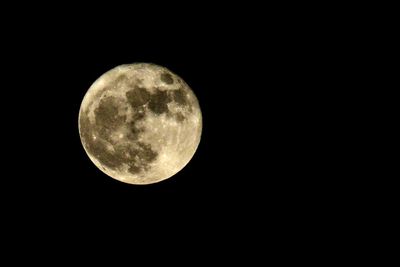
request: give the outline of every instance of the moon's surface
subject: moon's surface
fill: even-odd
[[[91,160],[100,170],[111,177],[120,181],[132,184],[151,184],[167,179],[181,170],[192,158],[200,142],[202,127],[202,118],[198,100],[188,85],[178,76],[166,68],[154,64],[142,63],[136,63],[117,66],[99,77],[91,86],[84,97],[79,112],[79,132],[84,149]]]

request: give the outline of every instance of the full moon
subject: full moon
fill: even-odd
[[[117,66],[100,76],[91,86],[84,97],[80,107],[78,123],[81,142],[90,160],[103,172],[114,179],[131,184],[149,184],[156,183],[171,177],[181,170],[192,158],[200,142],[202,127],[202,117],[198,101],[194,93],[182,78],[166,68],[154,64],[142,63],[135,63]]]

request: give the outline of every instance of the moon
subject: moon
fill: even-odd
[[[78,122],[80,138],[85,151],[92,162],[103,172],[114,179],[131,184],[150,184],[159,182],[171,177],[184,168],[194,155],[200,142],[202,129],[202,116],[198,101],[194,93],[185,81],[167,68],[158,65],[147,63],[135,63],[117,66],[102,75],[90,86],[81,103]]]

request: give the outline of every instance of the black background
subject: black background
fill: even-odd
[[[19,238],[33,247],[38,239],[54,245],[71,242],[77,247],[98,242],[103,248],[116,247],[125,250],[121,243],[129,242],[142,248],[164,248],[176,243],[182,247],[204,242],[213,253],[220,254],[219,247],[232,247],[232,252],[251,243],[254,238],[260,242],[268,238],[275,240],[277,248],[288,240],[302,240],[308,229],[321,227],[328,218],[324,212],[332,203],[325,197],[332,193],[334,169],[325,166],[329,161],[322,152],[326,147],[325,133],[332,130],[323,124],[329,114],[321,114],[325,106],[331,104],[326,92],[319,89],[322,84],[329,90],[333,85],[322,62],[329,60],[337,53],[326,46],[331,40],[320,32],[329,30],[329,24],[321,27],[301,16],[290,16],[287,8],[278,14],[273,11],[238,9],[186,7],[186,12],[169,13],[160,8],[158,13],[138,8],[127,8],[126,14],[120,8],[117,14],[113,10],[97,13],[93,10],[81,11],[49,12],[42,18],[31,18],[6,29],[3,53],[8,71],[4,78],[11,89],[7,92],[19,103],[10,100],[5,111],[13,115],[5,119],[10,140],[17,140],[7,156],[4,168],[8,170],[6,177],[2,179],[2,205],[8,229],[17,232]],[[81,102],[90,85],[101,75],[115,66],[135,62],[149,62],[165,66],[182,77],[191,87],[198,98],[203,116],[203,132],[198,150],[188,165],[172,178],[157,184],[142,186],[128,185],[107,177],[88,158],[81,144],[78,129],[78,115]]]

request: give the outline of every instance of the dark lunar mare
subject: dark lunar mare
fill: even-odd
[[[109,96],[104,98],[100,101],[99,106],[95,111],[95,122],[93,125],[89,120],[87,112],[81,114],[80,121],[80,129],[85,148],[97,159],[105,166],[110,169],[116,170],[126,164],[129,166],[129,172],[135,174],[148,169],[148,165],[157,158],[157,153],[151,149],[150,145],[141,142],[137,142],[138,136],[143,130],[137,127],[137,122],[144,118],[144,111],[143,107],[135,106],[135,110],[143,110],[143,114],[136,113],[133,121],[129,126],[130,131],[127,136],[128,140],[132,140],[135,145],[122,145],[115,142],[110,138],[112,132],[122,124],[126,124],[126,115],[118,115],[118,101],[113,97]],[[114,151],[107,150],[107,142],[114,146]],[[130,104],[133,108],[135,104],[130,102]],[[97,137],[94,141],[93,134]],[[134,99],[141,99],[140,97]]]
[[[162,73],[160,76],[160,80],[165,83],[168,84],[173,84],[174,82],[174,81],[171,74],[166,72]]]
[[[185,91],[182,87],[177,90],[166,91],[162,91],[156,88],[155,93],[151,94],[148,90],[140,86],[135,86],[135,89],[131,90],[126,93],[126,96],[131,107],[135,110],[142,107],[143,109],[143,105],[148,104],[148,108],[154,113],[158,115],[165,114],[169,117],[173,117],[180,122],[184,121],[186,119],[183,113],[179,112],[175,114],[171,113],[168,108],[168,103],[175,101],[177,104],[188,107],[188,108],[191,113],[192,108],[188,101]]]
[[[152,150],[150,145],[138,141],[139,134],[143,132],[143,129],[139,128],[137,122],[143,120],[146,111],[145,106],[147,104],[149,110],[158,115],[163,114],[172,117],[181,122],[187,118],[181,113],[172,114],[168,108],[168,103],[174,101],[180,105],[187,106],[191,112],[192,108],[188,101],[185,91],[182,86],[179,90],[166,91],[162,91],[157,88],[153,94],[144,88],[134,84],[132,89],[125,94],[129,105],[136,111],[133,116],[133,120],[128,124],[129,132],[126,137],[130,141],[137,145],[122,145],[117,143],[110,138],[113,131],[123,124],[126,124],[127,116],[118,114],[119,100],[112,96],[108,96],[101,99],[98,108],[95,109],[95,124],[91,123],[88,117],[88,112],[83,112],[80,117],[80,130],[84,145],[88,152],[109,169],[117,170],[125,164],[129,166],[128,171],[134,175],[149,168],[149,164],[155,160],[158,155],[156,151]],[[160,79],[167,84],[174,83],[171,75],[167,73],[162,73]],[[124,83],[128,81],[124,74],[116,78],[116,83]],[[114,151],[107,150],[107,142],[114,146]],[[94,141],[93,134],[97,137]]]

